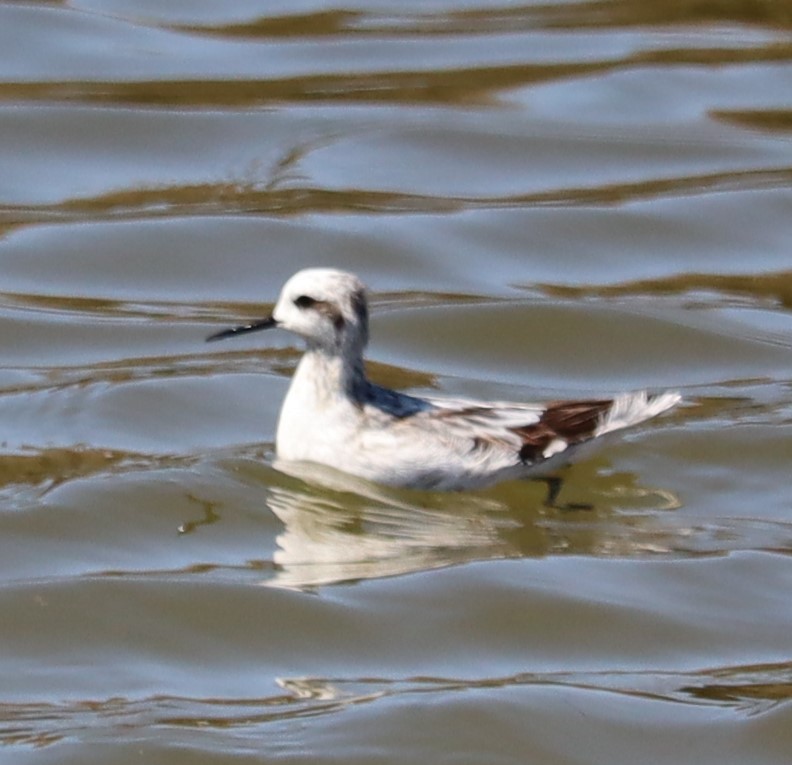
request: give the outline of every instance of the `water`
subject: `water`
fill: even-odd
[[[783,2],[490,4],[457,0],[415,3],[156,3],[145,0],[80,0],[69,3],[0,2],[0,421],[0,761],[12,763],[244,762],[789,763],[792,740],[790,461],[792,457],[792,17]],[[512,399],[598,395],[636,387],[680,388],[687,404],[567,471],[561,500],[592,510],[549,510],[540,484],[506,484],[481,493],[445,494],[391,491],[330,475],[286,475],[271,467],[276,416],[299,350],[284,332],[205,346],[210,331],[266,314],[287,276],[311,264],[357,271],[373,288],[371,375],[379,382],[413,392]]]

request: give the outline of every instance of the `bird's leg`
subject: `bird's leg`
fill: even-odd
[[[571,503],[557,504],[556,501],[563,485],[563,480],[560,476],[552,475],[550,476],[543,476],[534,478],[534,480],[546,483],[547,487],[547,495],[543,503],[545,507],[560,510],[593,510],[593,505],[586,503]]]

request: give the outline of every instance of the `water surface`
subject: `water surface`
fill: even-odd
[[[15,1],[0,2],[0,675],[0,762],[19,763],[235,762],[788,763],[792,742],[791,562],[792,362],[792,15],[781,2],[434,2],[160,3],[142,0]],[[213,346],[202,341],[212,330],[266,313],[288,275],[309,264],[357,271],[372,289],[371,375],[379,382],[416,393],[523,400],[609,394],[629,388],[678,388],[686,404],[566,471],[562,499],[591,510],[546,509],[541,484],[514,483],[479,492],[440,494],[388,490],[335,475],[289,475],[272,464],[277,414],[300,348],[280,332]]]

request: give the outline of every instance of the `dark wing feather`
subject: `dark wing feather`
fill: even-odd
[[[513,432],[518,435],[522,443],[519,453],[520,458],[523,462],[532,463],[544,458],[547,447],[555,440],[559,439],[570,445],[580,443],[592,437],[603,418],[612,405],[612,400],[585,400],[583,401],[553,402],[548,404],[538,422],[529,425],[513,428]]]

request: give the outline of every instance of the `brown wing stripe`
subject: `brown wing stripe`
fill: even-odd
[[[559,437],[570,444],[580,443],[592,437],[603,416],[613,404],[612,400],[586,400],[584,401],[560,402],[551,402],[537,423],[511,429],[521,438],[522,445],[518,454],[523,462],[535,462],[543,456],[543,452],[552,441]]]

